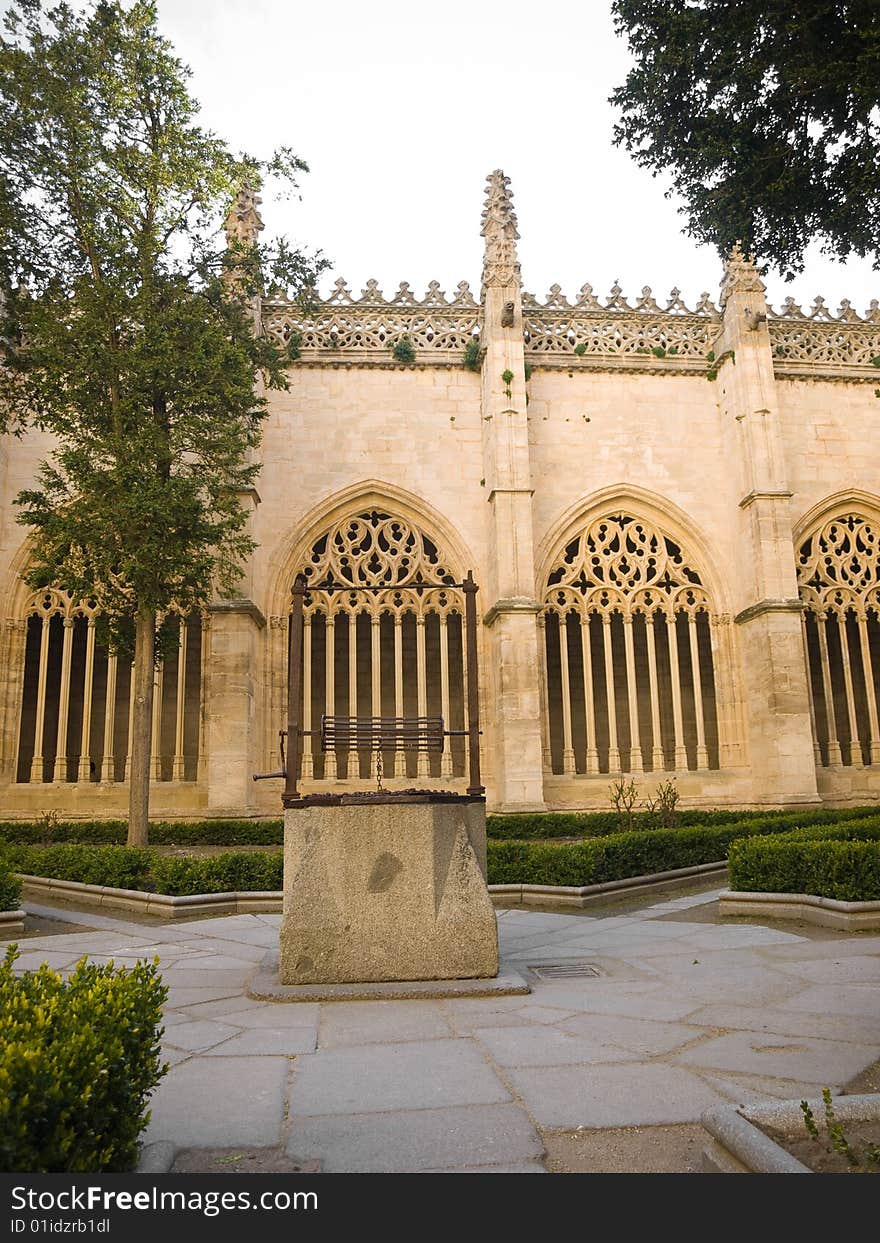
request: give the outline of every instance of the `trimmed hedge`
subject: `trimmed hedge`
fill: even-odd
[[[822,839],[779,835],[760,840],[741,839],[731,846],[729,862],[730,888],[735,891],[781,893],[799,893],[845,901],[880,901],[880,832],[872,831],[868,838],[838,834]]]
[[[148,836],[150,845],[242,845],[279,846],[283,844],[283,820],[277,819],[264,821],[248,820],[218,820],[179,822],[162,821],[151,823]],[[0,844],[52,844],[61,843],[125,845],[127,838],[127,823],[123,821],[58,821],[51,825],[41,821],[22,821],[0,822]]]
[[[42,847],[15,845],[0,847],[0,862],[14,871],[36,876],[172,895],[237,891],[274,891],[282,889],[283,852],[226,853],[218,856],[179,858],[159,855],[150,850],[115,846],[63,845]]]
[[[649,813],[636,813],[633,818],[634,830],[622,830],[617,812],[584,813],[516,813],[487,816],[487,832],[489,837],[499,840],[565,837],[596,837],[628,831],[658,831]],[[676,813],[675,828],[703,826],[719,826],[759,821],[764,822],[772,821],[779,830],[797,826],[833,824],[839,821],[878,816],[878,806],[874,805],[855,808],[802,810],[798,811],[688,810]]]
[[[161,821],[150,823],[149,845],[281,846],[283,842],[283,820],[214,819],[186,822]],[[620,817],[613,812],[563,812],[496,814],[487,816],[487,836],[497,840],[544,839],[558,837],[588,838],[621,833]],[[51,825],[38,821],[0,821],[0,843],[46,845],[65,843],[108,845],[126,845],[127,825],[123,820],[58,821]],[[860,808],[803,810],[799,811],[686,810],[676,814],[675,828],[713,826],[772,821],[779,830],[797,826],[823,825],[879,815],[878,806]],[[648,812],[634,814],[634,831],[659,831]]]
[[[18,910],[21,885],[18,879],[12,874],[10,869],[4,862],[0,860],[0,911]]]
[[[12,946],[0,967],[0,1167],[7,1172],[48,1173],[124,1172],[132,1168],[138,1156],[138,1137],[149,1121],[147,1098],[169,1067],[160,1063],[161,1011],[168,992],[154,963],[139,963],[130,970],[80,961],[67,981],[46,965],[17,977],[13,969],[18,947]]]
[[[766,819],[723,826],[702,826],[610,834],[574,843],[529,842],[525,840],[488,842],[488,878],[490,884],[540,884],[580,887],[724,860],[731,842],[746,835],[774,834],[778,832],[778,821]]]

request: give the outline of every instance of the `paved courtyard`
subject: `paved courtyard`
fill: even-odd
[[[795,1098],[842,1086],[880,1056],[880,935],[843,935],[815,928],[720,921],[715,914],[718,889],[645,904],[639,909],[570,914],[499,911],[500,956],[532,983],[529,996],[442,1000],[299,1003],[258,1002],[247,996],[247,980],[277,939],[280,916],[237,916],[170,925],[136,923],[104,915],[65,915],[95,928],[24,939],[19,966],[69,968],[81,955],[128,964],[158,954],[169,991],[164,1048],[171,1069],[154,1096],[146,1143],[169,1141],[179,1147],[279,1146],[295,1159],[319,1160],[324,1171],[492,1170],[543,1173],[541,1128],[608,1128],[697,1122],[707,1107],[766,1098]],[[30,912],[57,917],[60,912],[28,905]]]

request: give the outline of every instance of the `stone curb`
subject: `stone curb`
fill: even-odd
[[[848,932],[880,929],[880,901],[848,902],[815,895],[741,891],[725,891],[719,898],[719,914],[723,916],[748,916],[753,918],[797,920]]]
[[[170,919],[189,918],[197,915],[272,914],[282,913],[282,891],[232,892],[174,896],[19,874],[26,897],[69,902],[84,906],[127,910]],[[582,887],[519,884],[487,886],[490,897],[496,906],[553,906],[582,908],[612,896],[624,897],[675,887],[681,880],[725,874],[726,862],[718,862]]]
[[[700,1121],[715,1141],[703,1153],[703,1166],[705,1172],[796,1173],[809,1173],[813,1172],[765,1134],[757,1124],[767,1125],[785,1131],[802,1131],[804,1124],[800,1101],[789,1100],[761,1103],[742,1106],[727,1106],[704,1113]],[[834,1113],[840,1122],[880,1119],[880,1093],[834,1097]],[[816,1115],[824,1115],[824,1101],[820,1098],[812,1098],[807,1103]]]
[[[138,1162],[133,1172],[137,1174],[157,1175],[169,1173],[172,1167],[177,1153],[177,1147],[172,1141],[158,1141],[142,1146]]]
[[[0,911],[0,939],[23,934],[25,926],[24,922],[26,913],[24,909]]]
[[[286,985],[279,982],[279,950],[269,950],[247,985],[247,995],[253,999],[284,1003],[371,1000],[426,999],[523,995],[531,993],[531,987],[519,972],[502,963],[497,976],[490,978],[372,982]]]

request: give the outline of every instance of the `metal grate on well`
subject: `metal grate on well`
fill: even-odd
[[[596,964],[583,961],[571,961],[562,963],[540,964],[530,964],[529,969],[539,980],[550,981],[568,979],[591,978],[600,976],[604,973]]]

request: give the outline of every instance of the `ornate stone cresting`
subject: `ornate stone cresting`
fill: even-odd
[[[743,253],[740,243],[736,242],[725,264],[724,275],[721,284],[720,302],[723,309],[732,293],[765,294],[765,287],[756,266],[754,254],[747,256]]]
[[[234,244],[250,246],[257,244],[259,233],[265,228],[257,207],[262,201],[255,187],[246,181],[239,190],[226,218],[225,227],[227,240],[230,246]]]
[[[482,218],[481,235],[485,240],[485,245],[482,278],[482,293],[483,299],[488,288],[494,286],[518,285],[520,281],[520,268],[517,257],[516,242],[519,237],[510,188],[510,179],[500,170],[494,170],[487,179],[487,196]]]

